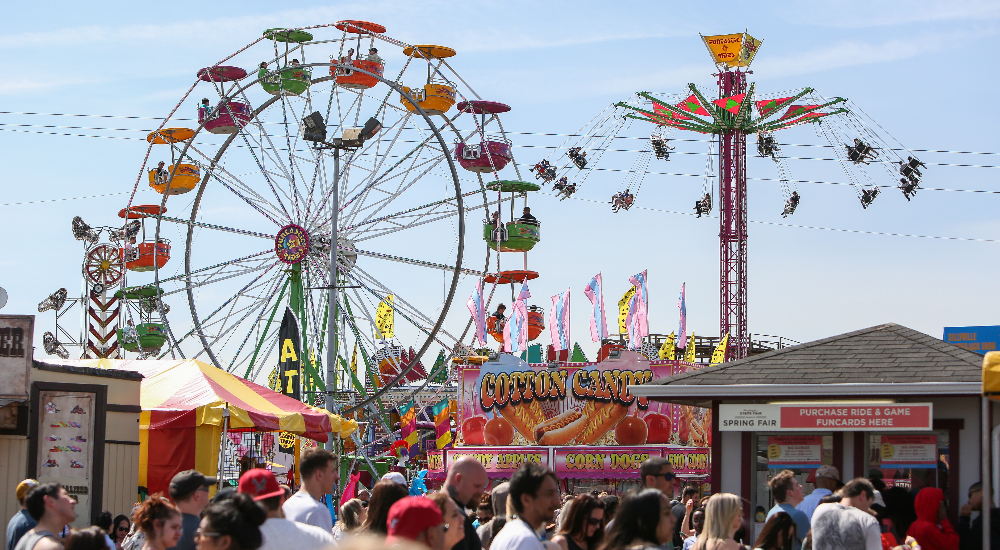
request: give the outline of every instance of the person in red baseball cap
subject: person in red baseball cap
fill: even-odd
[[[331,546],[334,542],[332,534],[318,527],[285,519],[282,510],[282,505],[285,500],[285,493],[272,471],[256,468],[247,471],[239,479],[238,492],[249,495],[263,507],[267,515],[267,519],[260,527],[263,543],[259,550],[287,550],[291,548],[298,550],[319,550]]]
[[[385,544],[390,545],[405,540],[418,542],[433,550],[444,550],[445,526],[442,512],[435,502],[427,498],[408,496],[396,502],[390,509],[387,522],[388,533]]]

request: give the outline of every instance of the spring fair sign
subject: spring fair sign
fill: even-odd
[[[623,351],[619,357],[588,363],[560,363],[554,369],[545,364],[529,364],[512,355],[503,354],[495,361],[460,367],[461,392],[458,410],[459,446],[522,446],[619,445],[669,444],[702,447],[710,445],[711,412],[706,409],[664,403],[633,395],[628,390],[629,385],[639,385],[687,371],[695,366],[677,361],[650,361],[638,352]]]
[[[719,426],[721,431],[856,431],[873,429],[883,431],[931,430],[933,423],[932,403],[823,403],[819,402],[796,404],[736,405],[719,405]]]

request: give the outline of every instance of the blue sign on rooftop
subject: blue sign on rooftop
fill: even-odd
[[[943,339],[948,342],[983,355],[990,351],[996,351],[998,342],[1000,342],[1000,326],[969,326],[965,327],[945,327]]]

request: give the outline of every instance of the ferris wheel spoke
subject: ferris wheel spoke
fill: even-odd
[[[187,283],[177,289],[164,293],[165,296],[179,292],[201,288],[207,286],[262,270],[268,270],[272,268],[276,265],[273,259],[267,259],[259,265],[253,266],[245,266],[231,263],[221,264],[218,268],[211,272],[206,272],[200,273],[196,276],[184,276],[178,278],[185,278],[189,279]],[[228,270],[225,268],[239,268],[235,270]]]
[[[376,228],[360,233],[371,233],[367,235],[354,238],[355,242],[360,242],[385,236],[394,233],[429,224],[438,221],[451,218],[458,214],[458,210],[441,214],[429,219],[424,219],[430,214],[421,214],[415,221],[405,224],[397,224],[398,226],[394,228]]]
[[[284,216],[282,216],[280,212],[269,202],[261,198],[255,199],[248,196],[236,188],[237,186],[220,177],[214,172],[208,175],[213,176],[228,190],[242,200],[248,205],[276,225],[280,227],[285,225],[277,220]],[[248,187],[240,181],[240,187],[245,188]],[[266,205],[266,209],[261,206]],[[240,180],[233,178],[237,181]]]
[[[235,294],[226,300],[206,317],[196,321],[195,326],[192,331],[198,333],[206,347],[208,347],[208,340],[212,336],[205,334],[205,328],[209,328],[218,324],[211,321],[215,316],[224,310],[232,303],[235,308],[235,302],[252,288],[256,288],[261,279],[269,272],[273,269],[274,265],[270,265],[265,271],[249,282]],[[202,349],[195,357],[199,356],[208,350]]]
[[[448,198],[436,201],[390,214],[384,215],[377,218],[371,218],[353,225],[349,225],[341,228],[341,231],[349,232],[360,227],[373,224],[393,218],[398,217],[405,216],[414,212],[433,207],[442,204],[458,207],[452,203],[456,200],[453,196]],[[480,193],[480,190],[467,192],[462,194],[462,198],[467,197]]]
[[[416,166],[416,158],[411,168],[396,175],[402,178],[395,190],[386,190],[374,185],[365,190],[366,195],[374,191],[378,191],[388,196],[366,204],[364,200],[356,202],[354,207],[345,217],[345,223],[352,223],[357,216],[363,212],[370,211],[365,220],[369,219],[377,214],[383,208],[387,206],[402,195],[446,159],[442,156],[428,159]],[[425,168],[418,175],[407,182],[406,176],[418,168]],[[384,183],[389,183],[389,179]]]

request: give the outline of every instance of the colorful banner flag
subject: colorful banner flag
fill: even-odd
[[[416,447],[419,439],[419,433],[416,429],[416,405],[413,399],[399,408],[400,420],[400,427],[401,439],[406,442],[411,457],[415,456],[417,451]]]
[[[385,340],[393,338],[394,334],[394,326],[393,303],[394,296],[390,294],[379,304],[376,315],[376,326],[378,339]]]
[[[740,60],[740,66],[746,67],[751,64],[762,42],[763,41],[754,38],[746,33],[743,41]]]
[[[301,393],[300,389],[302,381],[301,341],[299,324],[296,316],[290,307],[287,307],[279,329],[278,340],[280,351],[278,369],[278,376],[279,392],[301,401]]]
[[[622,297],[618,302],[618,308],[619,312],[618,321],[618,334],[623,335],[628,335],[628,325],[627,323],[630,304],[633,297],[636,293],[636,287],[632,286]]]
[[[696,95],[692,94],[687,98],[676,105],[677,108],[698,115],[710,116],[710,113],[702,105]]]
[[[675,333],[671,332],[661,347],[658,354],[658,358],[662,360],[674,360],[676,352],[676,338]]]
[[[522,282],[522,286],[518,294],[517,299],[520,300],[525,300],[531,297],[531,295],[528,287],[527,278]]]
[[[738,33],[737,34],[706,36],[702,36],[703,40],[714,60],[716,64],[724,64],[730,66],[738,66],[740,63],[744,33]]]
[[[786,111],[778,120],[784,120],[802,115],[810,111],[810,109],[815,109],[821,105],[791,105]]]
[[[684,349],[687,345],[686,314],[686,303],[685,292],[686,283],[683,282],[678,305],[680,314],[678,334],[678,347]]]
[[[352,355],[350,366],[351,371],[353,372],[356,377],[357,373],[357,356],[358,348],[357,341],[355,341],[354,348]]]
[[[630,281],[637,290],[630,302],[629,312],[627,322],[629,329],[630,348],[637,349],[641,344],[642,338],[648,336],[649,332],[648,325],[648,305],[647,282],[647,269],[642,272],[630,277]]]
[[[450,401],[446,398],[441,401],[433,405],[432,410],[434,417],[434,421],[436,428],[436,449],[442,449],[451,446],[452,439],[451,432]]]
[[[507,323],[505,324],[503,332],[504,344],[504,351],[508,353],[520,353],[527,350],[528,334],[528,315],[527,308],[523,300],[518,299],[512,306],[512,311]]]
[[[720,341],[716,347],[711,358],[710,365],[715,365],[724,362],[725,358],[728,341],[729,337],[729,333],[726,333]]]
[[[549,324],[552,338],[552,344],[554,351],[568,350],[570,346],[570,289],[568,288],[565,292],[552,297],[553,306],[550,310]]]
[[[688,339],[687,345],[685,349],[684,361],[690,363],[695,363],[697,359],[696,357],[695,340],[695,335],[693,331]]]
[[[480,343],[483,346],[487,345],[486,336],[486,315],[483,297],[483,282],[481,279],[477,281],[477,285],[467,303],[468,308],[475,322],[475,337]]]
[[[598,273],[589,283],[585,288],[584,292],[592,304],[592,313],[590,327],[591,327],[592,341],[597,342],[601,342],[608,334],[607,330],[603,298],[601,273]]]

